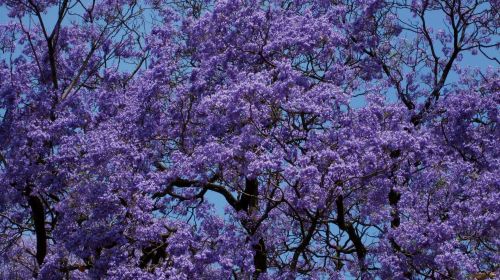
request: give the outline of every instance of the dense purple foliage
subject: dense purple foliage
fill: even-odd
[[[179,1],[87,0],[0,0],[0,5],[9,12],[9,23],[0,25],[0,275],[1,279],[266,279],[484,279],[498,277],[500,268],[500,230],[499,59],[500,2],[496,0],[328,0],[187,0]],[[462,64],[464,56],[490,62],[491,66]]]

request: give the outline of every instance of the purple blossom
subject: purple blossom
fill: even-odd
[[[469,52],[494,64],[499,60],[491,55],[498,47],[498,1],[311,1],[305,0],[283,1],[123,1],[38,1],[0,0],[0,9],[6,9],[10,22],[0,26],[0,253],[0,278],[77,279],[490,279],[498,277],[500,223],[499,160],[499,68],[464,64]],[[429,22],[429,14],[443,16],[445,27]]]

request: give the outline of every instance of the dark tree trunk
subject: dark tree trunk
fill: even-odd
[[[244,192],[241,196],[239,201],[237,204],[237,210],[243,210],[248,213],[250,213],[258,207],[258,182],[257,178],[251,179],[246,178],[245,183],[245,188]],[[254,262],[255,272],[253,276],[254,279],[258,279],[259,275],[267,271],[267,256],[265,244],[264,239],[260,238],[258,243],[253,246],[254,252]],[[250,232],[255,232],[257,228],[250,228]],[[252,227],[251,225],[248,227]]]
[[[45,226],[45,215],[43,205],[39,197],[33,195],[29,195],[28,200],[32,213],[32,215],[36,237],[36,247],[37,249],[36,254],[36,258],[39,265],[42,265],[43,262],[47,253],[47,236]]]

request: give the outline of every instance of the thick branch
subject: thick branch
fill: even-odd
[[[241,196],[241,197],[236,206],[236,210],[243,210],[247,212],[248,212],[252,209],[257,207],[258,205],[258,180],[256,179],[248,179],[248,177],[245,181],[245,189]]]
[[[343,196],[341,195],[337,198],[336,203],[338,215],[336,223],[341,230],[346,231],[349,237],[355,248],[361,266],[363,267],[364,261],[367,251],[360,237],[351,223],[345,221],[345,213],[343,201]]]
[[[306,249],[310,242],[316,230],[318,223],[318,219],[320,215],[320,211],[316,211],[315,217],[313,219],[305,237],[303,239],[299,246],[297,247],[295,251],[292,259],[291,266],[292,271],[295,270],[297,265],[300,254]]]
[[[34,226],[36,238],[36,247],[37,249],[36,254],[36,258],[39,265],[41,265],[43,262],[47,252],[47,235],[45,227],[45,215],[43,205],[39,197],[32,195],[28,195],[28,202],[30,206],[32,213],[32,217],[34,222]]]
[[[261,273],[265,273],[267,270],[267,253],[264,240],[263,238],[259,238],[259,243],[254,245],[253,248],[255,252],[254,259],[254,266],[255,268],[254,279],[258,279],[258,277]]]
[[[193,187],[198,186],[202,188],[216,192],[224,196],[226,200],[232,207],[236,208],[237,201],[229,191],[224,187],[210,182],[204,183],[196,181],[192,181],[179,178],[173,181],[168,185],[166,187],[163,191],[153,194],[153,198],[157,198],[162,197],[170,193],[171,190],[174,186],[183,188],[188,187]]]

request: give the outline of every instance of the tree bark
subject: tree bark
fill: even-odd
[[[32,195],[28,195],[28,202],[30,206],[32,213],[32,217],[33,219],[36,238],[36,258],[39,265],[42,265],[44,260],[47,253],[47,235],[45,227],[45,215],[43,205],[39,197]]]
[[[240,198],[236,206],[236,210],[243,210],[249,214],[253,211],[257,209],[258,205],[258,182],[257,178],[249,179],[247,178],[245,181],[245,189]],[[258,279],[259,275],[267,271],[267,254],[264,239],[260,238],[257,244],[253,245],[254,253],[254,263],[255,271],[252,279]],[[250,228],[250,232],[255,232],[257,228]],[[249,227],[254,227],[250,223]]]

